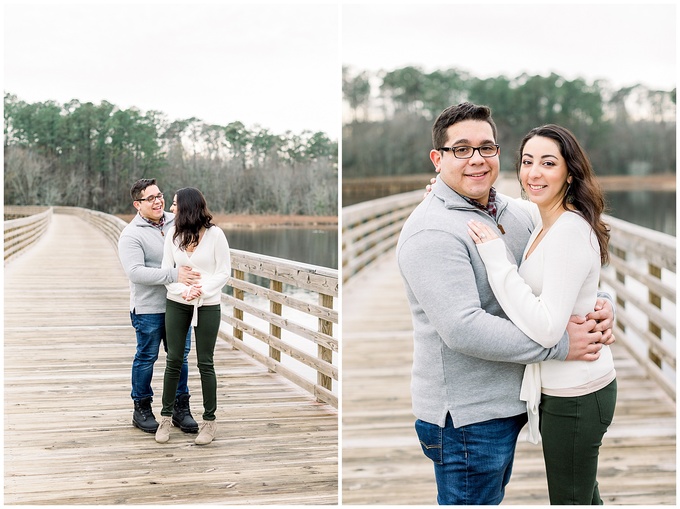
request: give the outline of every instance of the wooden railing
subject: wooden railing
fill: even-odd
[[[383,254],[395,248],[402,226],[415,207],[423,198],[424,190],[404,193],[365,202],[342,208],[342,273],[343,281],[347,281],[369,265]]]
[[[675,237],[611,217],[604,217],[611,229],[610,250],[610,264],[601,271],[601,287],[615,296],[617,303],[617,317],[615,331],[616,339],[625,344],[639,363],[644,366],[649,376],[654,379],[675,399],[676,349],[676,241]]]
[[[675,237],[605,215],[604,219],[611,227],[611,240],[610,244],[611,262],[601,272],[601,288],[612,294],[617,303],[614,333],[618,341],[626,346],[637,360],[670,396],[675,400],[676,300],[676,262]],[[383,254],[395,248],[403,224],[415,207],[422,201],[424,191],[414,191],[354,205],[343,208],[342,254],[343,282],[348,280],[363,270],[370,269],[370,264]]]
[[[5,264],[22,254],[31,247],[47,232],[52,216],[52,209],[47,207],[4,207],[4,211],[5,217],[14,218],[4,221],[4,262]]]
[[[233,276],[229,284],[233,289],[233,295],[222,295],[223,302],[233,309],[230,314],[223,309],[223,322],[232,326],[233,334],[223,327],[219,335],[231,344],[264,364],[272,371],[280,374],[307,390],[319,400],[338,408],[337,395],[333,393],[333,381],[338,381],[339,375],[333,355],[338,353],[338,340],[332,336],[334,324],[338,324],[338,312],[332,308],[339,293],[338,272],[334,270],[232,249],[231,254]],[[285,364],[290,363],[300,363],[317,372],[316,383],[310,381]],[[247,296],[256,301],[269,301],[269,310],[248,302]],[[316,331],[304,323],[309,321],[304,317],[314,319],[317,323]],[[257,350],[258,343],[268,345],[268,354]],[[264,278],[269,281],[268,288],[249,279],[259,280]],[[297,313],[302,319],[295,320],[285,316]],[[262,320],[268,331],[253,324]],[[311,345],[317,349],[315,353],[304,347]],[[246,320],[246,313],[255,319]],[[246,335],[255,342],[249,344]],[[282,361],[282,353],[288,358]]]
[[[338,408],[338,399],[332,383],[339,381],[338,364],[338,339],[333,336],[334,324],[338,325],[338,312],[334,309],[339,292],[338,271],[277,258],[231,249],[232,276],[227,285],[233,295],[223,294],[223,313],[219,336],[266,366],[270,371],[278,373],[309,392],[320,401]],[[127,223],[112,215],[77,207],[55,207],[47,210],[43,214],[70,214],[77,215],[101,230],[116,248],[120,233]],[[43,219],[32,216],[24,219],[27,225],[42,224]],[[5,221],[5,256],[7,261],[7,233],[9,221]],[[263,353],[257,349],[262,344],[268,345],[269,353]],[[316,373],[316,377],[299,374],[305,370]],[[265,331],[259,323],[264,322]]]

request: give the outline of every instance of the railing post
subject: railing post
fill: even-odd
[[[329,390],[332,390],[332,378],[317,371],[317,384]],[[332,336],[333,332],[333,322],[319,318],[319,332]],[[332,350],[318,344],[318,356],[320,359],[332,364]],[[332,309],[333,305],[333,297],[325,294],[319,294],[319,301],[320,305],[326,308]]]
[[[282,304],[270,300],[270,312],[281,317],[282,313]],[[277,362],[281,362],[281,351],[269,345],[269,356]],[[270,281],[270,289],[281,294],[283,291],[283,283],[272,279]],[[271,335],[281,340],[281,329],[280,327],[270,323],[269,331]],[[270,368],[269,372],[274,372]]]
[[[623,261],[627,260],[626,259],[626,252],[618,247],[614,247],[612,250],[613,254],[618,257]],[[616,280],[625,286],[625,275],[617,270],[615,273]],[[625,302],[620,295],[617,295],[616,302],[617,306],[625,308]],[[626,330],[626,326],[619,322],[618,326],[624,333]]]
[[[649,302],[654,306],[661,310],[661,297],[657,294],[653,292],[651,288],[649,290]],[[661,279],[661,268],[656,266],[651,263],[648,263],[648,267],[650,275],[659,279]],[[650,332],[660,339],[661,339],[661,328],[650,320],[648,327]],[[661,367],[662,361],[660,357],[655,352],[650,349],[648,355],[651,361],[658,366]]]
[[[243,322],[244,318],[244,314],[243,310],[236,307],[234,307],[233,312],[234,318]],[[233,288],[234,298],[243,301],[245,292],[242,290],[235,287]],[[243,331],[234,325],[233,330],[233,334],[234,338],[243,341]],[[245,280],[245,275],[244,271],[233,269],[234,278],[243,281]]]

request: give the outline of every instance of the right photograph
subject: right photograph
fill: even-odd
[[[402,4],[392,5],[342,5],[342,377],[341,504],[346,505],[676,505],[676,5],[569,5]]]

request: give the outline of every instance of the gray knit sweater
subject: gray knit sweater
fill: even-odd
[[[467,232],[467,222],[471,219],[482,221],[499,230],[497,224],[501,224],[505,234],[499,234],[507,245],[510,257],[519,265],[523,251],[533,229],[533,224],[529,213],[507,197],[498,194],[496,199],[498,206],[497,223],[487,214],[470,204],[439,179],[429,194],[416,208],[403,227],[397,247],[397,259],[404,281],[411,309],[414,329],[414,349],[411,387],[413,411],[416,418],[444,427],[447,412],[451,414],[455,427],[526,413],[526,404],[518,399],[525,364],[551,359],[564,360],[568,354],[569,342],[567,332],[555,347],[548,349],[542,347],[521,332],[506,316],[496,300],[487,280],[486,270],[475,245]]]
[[[123,268],[130,281],[130,310],[138,314],[166,313],[166,284],[176,282],[178,277],[178,268],[166,269],[161,268],[165,238],[158,229],[147,223],[138,213],[121,233],[118,244],[119,258]],[[166,234],[174,224],[174,215],[164,211],[165,223],[162,231]]]

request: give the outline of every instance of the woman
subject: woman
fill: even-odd
[[[554,346],[561,338],[571,315],[587,316],[595,304],[601,264],[608,262],[608,230],[600,217],[604,208],[604,199],[587,156],[571,132],[561,126],[547,125],[530,130],[521,143],[517,172],[524,192],[537,206],[540,218],[526,248],[519,268],[507,258],[505,245],[494,229],[481,222],[471,221],[469,232],[486,266],[490,284],[498,301],[508,316],[524,333],[545,347]],[[537,444],[540,415],[540,428],[551,504],[602,505],[596,478],[599,447],[603,436],[612,420],[616,401],[616,376],[610,347],[603,346],[598,360],[591,362],[579,361],[571,362],[549,361],[527,366],[521,391],[521,399],[527,401],[531,440]]]
[[[170,438],[171,418],[182,361],[184,343],[189,327],[194,326],[195,347],[200,375],[204,408],[203,421],[195,441],[197,445],[211,444],[216,432],[217,382],[213,362],[213,355],[221,319],[221,290],[228,281],[231,271],[229,247],[223,231],[212,223],[212,218],[202,193],[195,188],[185,188],[177,191],[170,210],[175,214],[175,224],[168,232],[164,245],[163,268],[189,266],[201,274],[200,284],[188,286],[181,283],[166,284],[167,292],[165,320],[168,351],[164,379],[161,418],[155,438],[158,443],[166,443]]]

